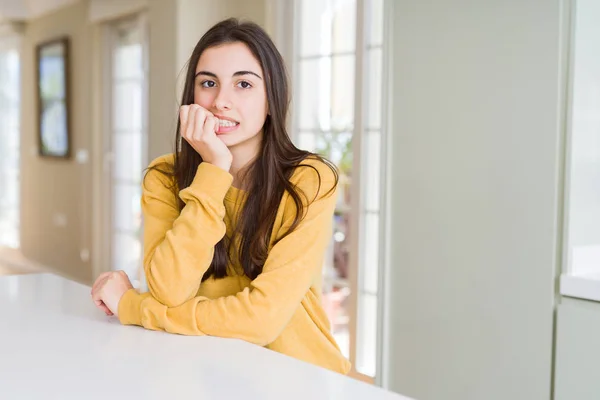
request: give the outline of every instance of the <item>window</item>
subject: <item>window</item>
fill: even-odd
[[[19,195],[20,131],[19,125],[20,111],[20,63],[19,54],[15,41],[8,39],[0,39],[0,246],[18,248],[20,244],[19,235],[20,216]]]
[[[571,65],[570,133],[567,196],[567,221],[566,260],[568,272],[574,275],[592,275],[600,280],[600,185],[600,91],[600,25],[596,24],[600,16],[600,3],[594,0],[578,0],[574,7],[574,36],[571,43],[573,47]]]
[[[372,381],[376,374],[379,301],[379,275],[382,250],[382,184],[385,161],[382,144],[382,112],[383,0],[368,1],[356,0],[304,0],[295,2],[294,24],[295,34],[293,71],[294,83],[293,135],[298,147],[322,154],[337,164],[340,172],[339,196],[329,256],[324,267],[323,287],[324,305],[332,323],[333,334],[345,355],[352,361],[355,375]]]
[[[110,231],[111,267],[115,270],[125,270],[135,287],[139,287],[143,281],[141,269],[142,235],[142,219],[140,201],[143,170],[147,164],[146,84],[148,73],[147,69],[144,21],[143,17],[117,22],[110,27],[110,79],[111,83],[110,104],[110,137],[107,144],[107,158],[111,163],[109,182],[111,226]]]

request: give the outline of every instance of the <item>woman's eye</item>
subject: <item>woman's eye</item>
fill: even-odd
[[[201,82],[201,86],[205,88],[211,88],[215,86],[215,82],[213,81],[208,80]]]
[[[252,86],[249,82],[245,81],[242,81],[238,83],[238,86],[242,88],[243,89],[248,89],[252,87]]]

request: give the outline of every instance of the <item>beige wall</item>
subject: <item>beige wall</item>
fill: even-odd
[[[90,46],[91,28],[87,23],[87,2],[82,1],[29,22],[26,26],[22,47],[22,87],[21,192],[21,244],[23,253],[30,259],[58,270],[76,279],[86,281],[91,279],[91,266],[80,259],[80,249],[90,248],[91,234],[90,228],[91,204],[91,175],[90,164],[78,164],[74,158],[67,160],[43,159],[38,156],[35,64],[35,44],[60,36],[68,35],[71,41],[70,54],[70,108],[71,148],[73,154],[79,149],[89,148],[91,140],[91,113],[90,94],[92,87],[90,78],[91,62],[91,50]],[[64,226],[55,223],[56,218],[63,219]]]
[[[176,126],[176,90],[175,86],[177,73],[176,58],[176,28],[177,24],[176,1],[150,0],[149,19],[149,136],[148,150],[149,154],[149,160],[171,151],[173,133]]]
[[[106,129],[102,108],[103,102],[102,94],[105,84],[103,68],[103,25],[90,23],[89,0],[82,0],[72,5],[27,23],[24,33],[22,60],[22,210],[21,241],[23,254],[33,261],[54,269],[69,277],[88,283],[100,272],[111,268],[102,243],[107,238],[100,224],[109,217],[102,214],[103,143],[102,136]],[[194,46],[204,32],[217,21],[230,16],[248,18],[264,26],[267,4],[265,0],[224,0],[219,2],[204,0],[148,0],[146,10],[149,32],[149,125],[148,156],[150,160],[162,154],[172,151],[180,92],[177,81]],[[70,64],[71,104],[71,141],[73,157],[69,160],[42,159],[37,154],[35,91],[35,44],[63,35],[68,35],[71,40]],[[78,164],[74,156],[78,149],[87,151],[90,157],[86,164]],[[90,250],[89,260],[82,260],[81,250]],[[56,224],[55,219],[62,219],[66,225]]]
[[[213,25],[223,19],[230,17],[236,17],[250,20],[264,26],[266,9],[265,0],[222,0],[217,2],[210,0],[177,0],[177,16],[178,20],[177,31],[177,64],[179,68],[182,68],[190,56],[195,45],[202,35],[206,31]]]

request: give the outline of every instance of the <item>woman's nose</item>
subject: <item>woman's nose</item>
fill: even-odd
[[[231,102],[228,97],[226,91],[222,90],[220,90],[214,101],[214,106],[216,109],[223,110],[230,110],[231,108]]]

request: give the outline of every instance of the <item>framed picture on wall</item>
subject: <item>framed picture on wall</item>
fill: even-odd
[[[36,45],[36,60],[38,117],[37,126],[39,149],[39,156],[70,159],[71,150],[70,135],[69,82],[69,37],[63,37]]]

